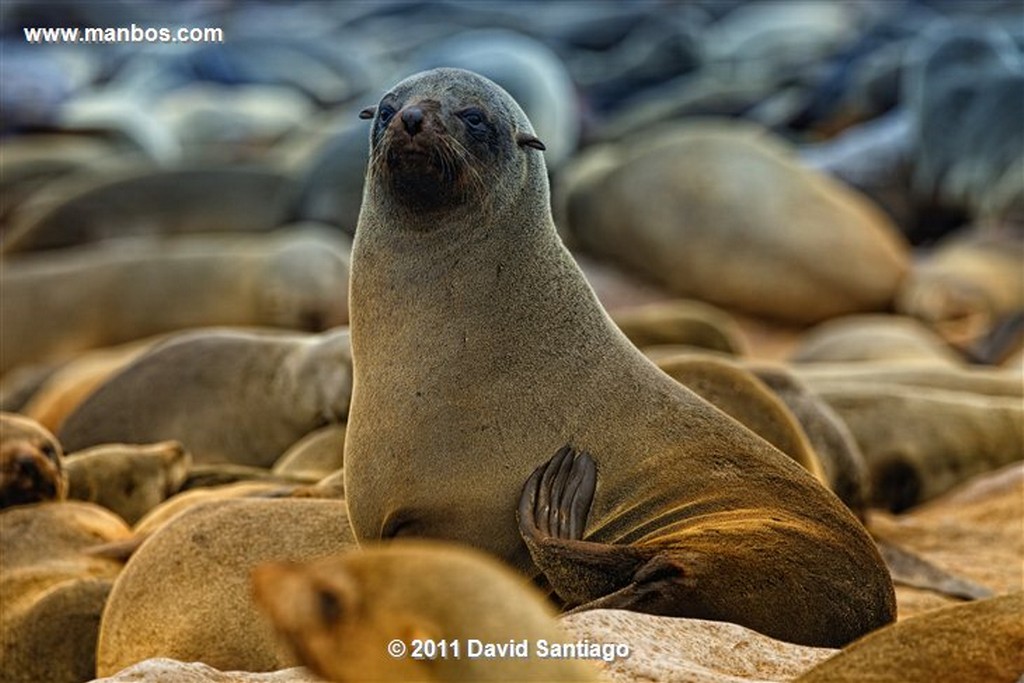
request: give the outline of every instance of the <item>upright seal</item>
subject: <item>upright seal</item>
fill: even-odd
[[[868,534],[839,500],[782,453],[663,373],[639,352],[613,324],[554,230],[541,144],[515,100],[491,82],[463,69],[436,69],[396,84],[365,117],[373,119],[370,160],[353,255],[350,301],[354,386],[345,453],[345,488],[352,526],[359,541],[415,536],[449,539],[481,547],[528,573],[541,572],[566,605],[616,607],[663,614],[734,622],[792,642],[836,647],[893,620],[896,606],[890,578]],[[550,501],[556,524],[545,518],[540,501]]]

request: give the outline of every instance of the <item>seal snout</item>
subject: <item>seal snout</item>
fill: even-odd
[[[59,498],[61,487],[61,471],[59,462],[47,458],[45,454],[33,447],[20,444],[5,450],[2,457],[3,465],[0,475],[0,508],[16,504],[23,504]]]
[[[400,118],[405,129],[409,136],[413,137],[422,130],[424,117],[424,113],[421,107],[417,105],[413,105],[403,109],[400,114]]]

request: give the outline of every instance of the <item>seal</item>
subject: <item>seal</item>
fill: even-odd
[[[107,443],[150,443],[171,439],[180,441],[198,464],[222,462],[269,468],[292,444],[321,426],[342,422],[347,414],[350,394],[349,345],[347,329],[339,328],[317,335],[247,332],[228,330],[204,330],[177,335],[151,349],[98,388],[66,418],[57,434],[69,452]]]
[[[844,422],[809,386],[800,380],[790,368],[782,364],[763,361],[747,361],[744,365],[786,405],[803,429],[820,463],[829,487],[862,521],[866,518],[869,482],[867,465],[854,437]]]
[[[991,396],[967,392],[876,382],[836,382],[815,383],[812,388],[845,422],[856,440],[868,466],[874,505],[898,512],[935,497],[974,476],[1024,458],[1024,404],[1019,397]]]
[[[72,174],[49,184],[26,201],[10,229],[0,241],[0,253],[7,255],[36,250],[53,249],[130,235],[175,234],[226,231],[269,231],[285,222],[295,191],[292,180],[285,174],[268,169],[253,168],[205,167],[162,169],[132,165],[128,167]]]
[[[159,656],[185,661],[200,661],[223,671],[271,671],[295,665],[275,652],[276,639],[270,625],[261,620],[251,596],[249,574],[256,565],[271,561],[302,561],[340,552],[353,544],[342,501],[282,498],[221,500],[201,504],[179,514],[155,531],[137,550],[116,581],[104,608],[96,649],[96,676],[109,676],[137,662]]]
[[[84,681],[95,677],[95,653],[100,613],[123,563],[90,552],[97,544],[122,541],[130,536],[129,528],[116,515],[94,504],[75,500],[13,507],[0,511],[0,633],[0,656],[3,662],[4,680],[13,683],[31,683],[35,681]]]
[[[165,336],[164,334],[116,346],[84,351],[62,364],[46,378],[25,402],[22,408],[18,411],[34,419],[51,431],[58,431],[64,419],[86,398],[98,387]]]
[[[1024,311],[1024,241],[1021,237],[988,235],[981,229],[946,239],[915,265],[904,282],[895,300],[896,309],[905,314],[919,318],[938,331],[944,338],[961,347],[968,347],[989,335],[1001,320]],[[995,355],[998,362],[998,346]]]
[[[1024,668],[1024,622],[1020,617],[1024,610],[1024,593],[1016,592],[980,601],[947,607],[915,616],[875,632],[814,667],[796,679],[795,683],[852,683],[871,680],[880,683],[923,683],[936,680],[953,680],[965,683],[981,683],[1018,680]]]
[[[758,317],[804,325],[846,314],[887,310],[909,263],[909,249],[893,224],[871,201],[833,179],[799,166],[787,143],[757,125],[723,119],[667,124],[615,143],[591,146],[560,173],[558,207],[564,207],[563,229],[568,229],[580,250],[608,259],[649,279],[675,296],[694,298]],[[825,264],[838,248],[859,267],[826,268]],[[834,228],[821,232],[818,216],[828,216]]]
[[[182,491],[163,502],[151,510],[133,526],[136,536],[148,537],[161,527],[183,512],[204,503],[237,498],[254,498],[265,497],[280,489],[281,483],[274,481],[248,480],[190,489]]]
[[[868,534],[842,503],[792,460],[658,369],[615,327],[554,230],[541,143],[515,101],[492,82],[462,69],[437,69],[410,77],[392,88],[366,115],[374,118],[366,189],[354,245],[350,299],[354,383],[345,450],[345,490],[353,530],[361,542],[408,536],[424,536],[463,542],[489,551],[526,573],[543,574],[563,601],[733,622],[795,643],[837,646],[891,621],[896,614],[891,580]],[[530,552],[515,521],[518,502],[529,474],[568,443],[591,454],[600,477],[582,540],[541,539],[544,555]]]
[[[319,228],[296,227],[265,234],[231,235],[189,235],[164,239],[128,238],[5,259],[0,278],[4,293],[4,324],[0,330],[0,373],[21,364],[60,359],[86,349],[109,346],[186,328],[222,325],[276,327],[317,333],[347,322],[346,300],[348,240],[338,233]],[[45,329],[37,323],[41,316],[63,322]]]
[[[344,447],[346,429],[344,424],[336,424],[326,426],[307,435],[295,443],[278,459],[273,468],[273,474],[304,477],[313,477],[319,479],[339,470],[343,467]]]
[[[906,316],[875,314],[842,316],[817,325],[806,332],[789,360],[795,363],[837,363],[879,361],[919,362],[940,365],[958,365],[963,363],[962,357],[939,336],[922,322]]]
[[[68,487],[67,478],[62,461],[63,453],[61,445],[47,429],[30,418],[12,413],[1,412],[0,417],[0,508],[52,500],[61,500],[66,497]]]
[[[1024,386],[1021,382],[1021,371],[1010,368],[964,365],[922,364],[915,361],[904,363],[881,360],[876,362],[828,363],[817,363],[791,366],[791,370],[812,389],[819,385],[853,382],[858,382],[867,385],[895,385],[927,388],[992,396],[1024,399]]]
[[[129,524],[134,524],[150,510],[177,492],[185,481],[192,456],[175,440],[150,444],[106,444],[70,454],[65,461],[69,483],[69,498],[96,503],[116,513]]]
[[[540,657],[537,651],[576,641],[557,626],[553,607],[525,578],[482,552],[452,544],[409,540],[372,546],[307,563],[269,563],[257,567],[252,574],[255,601],[306,667],[331,681],[371,680],[376,681],[600,681],[596,667],[584,658]],[[459,653],[422,659],[412,651],[416,639],[459,648]],[[466,648],[500,645],[508,647],[510,643],[521,648],[515,655],[493,657],[475,656]],[[388,653],[395,638],[408,648],[412,656],[396,657]]]

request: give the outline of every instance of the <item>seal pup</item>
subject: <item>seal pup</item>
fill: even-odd
[[[63,463],[63,451],[60,443],[46,428],[29,418],[13,413],[0,412],[0,508],[52,500],[62,500],[67,496],[68,482]]]
[[[106,444],[69,454],[65,461],[69,483],[68,498],[96,503],[116,513],[129,524],[134,524],[149,511],[177,492],[185,482],[192,456],[175,440],[149,444]]]
[[[556,625],[554,609],[526,579],[484,553],[453,544],[410,540],[368,547],[307,563],[266,563],[252,571],[254,599],[279,634],[307,667],[330,681],[599,681],[597,667],[583,659],[538,657],[534,648],[574,641]],[[462,650],[457,656],[422,658],[390,656],[389,643],[396,639],[411,650],[416,639],[450,644],[455,641]],[[471,640],[489,644],[526,643],[525,657],[471,657],[466,649]]]
[[[151,349],[93,392],[63,423],[57,434],[69,452],[105,443],[149,443],[171,439],[180,441],[192,454],[196,464],[223,462],[267,468],[294,443],[319,427],[344,421],[351,397],[348,329],[338,328],[320,335],[306,335],[218,330],[204,330],[178,335]]]
[[[462,69],[437,69],[409,77],[363,114],[373,120],[366,189],[354,246],[350,298],[354,380],[345,451],[345,489],[353,531],[361,542],[409,536],[442,538],[477,546],[557,585],[571,567],[572,585],[553,588],[579,601],[671,615],[731,621],[792,642],[836,647],[894,619],[893,584],[868,534],[841,502],[786,456],[659,370],[615,327],[554,230],[541,144],[518,104],[492,82]],[[582,540],[541,539],[544,556],[529,551],[516,524],[517,503],[531,471],[568,443],[593,455],[599,481]]]

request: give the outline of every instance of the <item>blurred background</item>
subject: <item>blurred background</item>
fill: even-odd
[[[597,232],[595,216],[613,216],[593,175],[593,150],[632,149],[655,130],[696,121],[743,122],[776,145],[764,154],[781,155],[815,176],[828,176],[881,211],[882,230],[895,232],[906,259],[916,259],[952,236],[979,233],[1004,259],[1017,256],[1024,191],[1024,8],[1018,0],[675,1],[499,2],[476,0],[425,2],[41,2],[5,0],[1,9],[0,106],[2,110],[0,232],[5,263],[115,237],[217,232],[262,232],[296,224],[351,236],[356,229],[369,126],[357,116],[393,83],[418,70],[445,64],[473,69],[500,83],[520,101],[547,147],[557,223],[610,308],[668,295],[699,298],[762,318],[804,325],[834,314],[802,316],[673,284],[672,265],[619,257],[619,246]],[[1019,292],[977,293],[976,282],[933,303],[900,303],[898,285],[852,309],[898,310],[940,325],[955,320],[948,335],[970,344],[1021,307]],[[205,42],[47,42],[35,28],[220,28],[224,39]],[[785,192],[793,204],[758,230],[769,240],[791,240],[783,228],[801,207],[800,190]],[[314,331],[344,320],[348,310],[313,311],[294,324]],[[730,210],[764,217],[773,210],[752,196]],[[771,195],[778,178],[765,174],[744,179]],[[678,197],[672,211],[681,216],[703,212]],[[703,169],[711,163],[692,156],[677,163]],[[49,358],[42,350],[3,366]],[[640,234],[650,226],[616,224],[615,229]],[[830,231],[830,220],[818,218],[809,230]],[[738,221],[715,213],[713,225]]]

